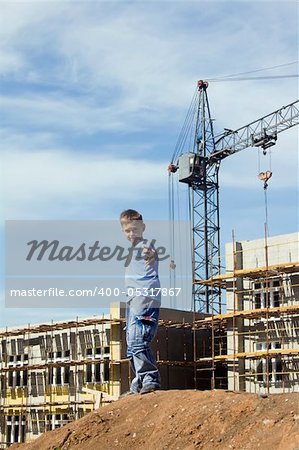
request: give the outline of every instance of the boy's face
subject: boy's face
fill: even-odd
[[[121,221],[121,228],[123,232],[125,235],[126,239],[130,241],[132,245],[136,245],[139,241],[143,239],[143,233],[145,229],[145,225],[144,224],[141,220],[133,220],[129,221]]]

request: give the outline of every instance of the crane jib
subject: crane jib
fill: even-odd
[[[227,130],[219,137],[215,143],[215,149],[207,158],[213,163],[221,160],[233,154],[249,147],[259,147],[266,149],[275,144],[277,139],[277,134],[294,126],[299,124],[299,99],[286,106],[284,106],[274,112],[236,130]]]

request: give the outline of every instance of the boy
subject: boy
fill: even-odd
[[[134,251],[130,262],[126,269],[125,281],[128,300],[126,311],[126,327],[127,355],[130,361],[135,376],[131,383],[129,394],[134,394],[138,393],[143,394],[154,391],[160,388],[160,375],[153,355],[150,348],[158,327],[159,310],[161,302],[160,291],[160,283],[158,275],[158,260],[157,255],[153,247],[146,247],[143,237],[143,233],[145,229],[145,225],[141,214],[135,210],[129,209],[122,212],[120,216],[120,224],[125,236],[130,242]]]

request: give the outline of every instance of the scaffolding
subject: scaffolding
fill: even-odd
[[[286,246],[293,249],[293,253],[284,251],[286,242],[275,242],[270,246],[266,237],[261,247],[243,246],[233,241],[231,247],[230,266],[226,273],[218,275],[201,283],[212,288],[216,286],[226,290],[227,312],[223,314],[213,315],[202,320],[193,322],[194,328],[211,327],[213,336],[219,330],[221,326],[225,328],[227,337],[227,353],[218,347],[218,354],[214,350],[211,356],[198,358],[197,365],[209,363],[212,374],[212,386],[215,385],[215,367],[219,364],[225,362],[227,369],[228,388],[233,390],[262,393],[283,392],[291,392],[299,389],[299,262],[293,259],[298,256],[298,239],[289,241]],[[255,263],[256,267],[250,266],[248,262]],[[279,261],[285,258],[285,262]]]
[[[0,378],[1,447],[5,448],[14,442],[23,442],[28,439],[32,439],[45,431],[56,428],[82,416],[103,404],[116,399],[119,395],[114,395],[115,388],[109,369],[115,349],[114,335],[117,327],[121,326],[123,319],[114,319],[101,317],[84,320],[80,320],[31,326],[30,324],[23,328],[6,330],[0,333],[0,351],[1,355]],[[117,342],[117,353],[121,353],[121,338]],[[84,329],[85,333],[80,332]]]

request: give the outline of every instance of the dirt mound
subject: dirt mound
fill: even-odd
[[[234,449],[293,450],[299,447],[298,431],[299,415],[299,394],[278,394],[263,398],[253,394],[218,391],[173,391],[156,392],[144,395],[131,395],[87,415],[81,419],[58,429],[46,433],[30,444],[14,445],[10,449],[27,450],[91,450],[117,448],[133,450],[138,448],[155,449],[205,449]]]

